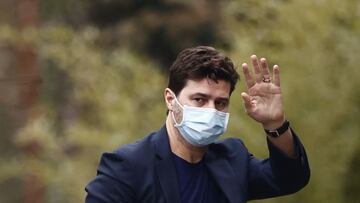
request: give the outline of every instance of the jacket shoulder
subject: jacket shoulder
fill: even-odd
[[[103,153],[97,171],[97,176],[85,187],[88,194],[86,202],[111,202],[136,202],[136,194],[139,192],[140,188],[144,188],[152,183],[153,168],[155,161],[155,148],[156,138],[161,137],[162,133],[151,133],[144,138],[132,144],[128,144],[121,147],[110,153]]]
[[[144,154],[149,155],[149,152],[154,151],[153,137],[155,133],[151,133],[144,138],[133,143],[124,145],[113,151],[113,153],[124,158],[138,159],[142,159]]]
[[[123,164],[128,164],[132,166],[137,168],[142,166],[143,165],[148,165],[148,162],[153,160],[155,156],[155,154],[154,135],[157,133],[151,133],[144,138],[133,143],[124,145],[120,147],[111,153],[109,153],[114,155],[112,156],[116,156],[120,158],[121,162],[123,162]],[[104,155],[106,154],[105,152]]]
[[[118,176],[129,175],[139,173],[147,167],[151,165],[150,163],[154,160],[155,156],[153,140],[154,132],[144,138],[131,144],[127,144],[121,147],[110,153],[109,152],[103,153],[99,165],[98,172],[113,176],[114,179],[123,178]]]

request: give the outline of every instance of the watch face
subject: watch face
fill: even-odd
[[[283,125],[278,128],[274,130],[268,130],[264,129],[266,133],[270,136],[275,138],[278,137],[284,133],[289,129],[289,125],[290,125],[289,121],[286,120],[283,124]]]
[[[270,131],[269,135],[272,137],[279,137],[280,135],[278,131]]]

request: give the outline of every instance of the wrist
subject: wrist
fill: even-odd
[[[285,133],[289,129],[290,125],[289,121],[285,120],[281,125],[274,129],[268,129],[264,128],[265,133],[269,136],[275,138],[279,137],[280,136]]]
[[[283,125],[283,123],[287,120],[283,117],[282,119],[274,121],[271,121],[266,123],[262,123],[264,129],[271,130],[277,129],[278,128]]]

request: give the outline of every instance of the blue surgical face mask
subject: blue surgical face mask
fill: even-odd
[[[229,113],[218,111],[212,108],[203,108],[187,106],[187,105],[182,106],[177,99],[175,95],[174,97],[176,102],[183,110],[182,115],[183,115],[181,123],[177,123],[173,110],[172,115],[175,126],[186,141],[195,146],[199,146],[200,147],[208,145],[214,142],[226,131],[229,118]]]

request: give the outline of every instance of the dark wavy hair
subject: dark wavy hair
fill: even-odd
[[[214,48],[206,46],[197,46],[199,47],[188,48],[184,50],[179,53],[176,59],[170,68],[169,73],[169,78],[168,87],[177,95],[183,89],[186,84],[187,80],[200,80],[206,78],[210,79],[216,82],[219,80],[224,80],[230,83],[230,96],[233,91],[237,82],[239,79],[239,75],[235,69],[233,63],[230,58],[225,56]]]

